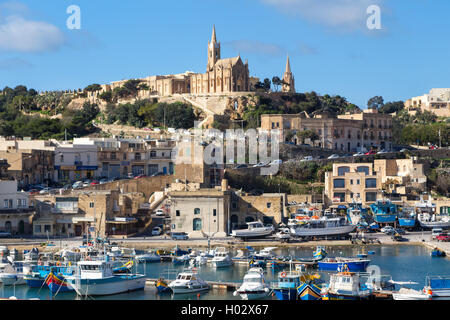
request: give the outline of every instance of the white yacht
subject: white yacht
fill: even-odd
[[[236,296],[240,295],[243,300],[249,300],[260,299],[264,298],[268,296],[270,291],[269,285],[266,283],[263,270],[262,268],[250,268],[243,278],[243,282],[241,286],[232,294]]]
[[[109,295],[133,291],[145,288],[145,275],[141,274],[113,274],[113,268],[115,267],[115,263],[111,261],[110,262],[106,256],[106,260],[82,261],[78,262],[77,265],[78,266],[76,275],[68,276],[65,277],[69,284],[74,288],[78,295],[84,296]]]
[[[367,299],[371,296],[372,292],[369,288],[363,288],[360,275],[357,273],[345,271],[330,275],[330,281],[328,285],[323,287],[321,292],[322,300],[362,300]]]
[[[174,294],[185,293],[192,293],[204,291],[209,290],[209,285],[202,279],[200,277],[195,269],[188,269],[178,274],[176,280],[173,281],[168,285]]]
[[[214,256],[210,261],[210,262],[212,266],[217,268],[224,267],[228,267],[233,265],[233,261],[228,251],[227,252],[225,248],[221,248],[217,250],[216,251]]]
[[[231,234],[233,237],[246,238],[252,238],[265,237],[270,235],[274,232],[274,228],[272,225],[268,226],[264,226],[262,222],[259,221],[255,222],[247,222],[248,228],[246,229],[233,230]]]
[[[345,217],[336,217],[330,218],[325,216],[320,218],[314,219],[310,219],[294,225],[291,225],[290,229],[292,234],[296,237],[308,238],[309,237],[323,237],[327,236],[330,237],[343,235],[347,235],[355,230],[356,225],[349,223]]]
[[[399,291],[393,293],[392,295],[394,300],[430,300],[432,299],[432,295],[425,292],[403,287],[399,289]]]

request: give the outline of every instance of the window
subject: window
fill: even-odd
[[[237,209],[237,203],[236,202],[232,202],[232,209]]]
[[[360,179],[357,179],[357,185],[361,184],[360,183]]]
[[[51,225],[44,225],[44,232],[51,232]]]
[[[213,216],[216,216],[217,214],[217,210],[215,209],[213,209]]]
[[[176,210],[176,216],[180,216],[180,210]]]
[[[40,233],[41,231],[41,225],[35,225],[34,228],[34,232],[36,233]]]
[[[90,208],[94,208],[94,202],[90,202],[89,205]]]
[[[195,215],[200,214],[200,208],[196,208],[195,207],[194,212]]]
[[[194,219],[193,220],[193,231],[200,231],[202,228],[202,220],[200,218],[196,218]]]
[[[271,203],[269,201],[267,204],[267,208],[271,208]]]
[[[370,179],[366,179],[365,183],[365,187],[368,188],[376,188],[376,179],[374,178],[368,178]]]
[[[336,200],[338,199],[339,202],[345,202],[345,193],[334,193],[333,197],[337,199]],[[334,199],[333,200],[334,202]]]
[[[333,187],[336,188],[345,188],[345,180],[343,179],[334,179],[333,182]]]
[[[369,202],[376,201],[376,199],[377,193],[375,192],[366,192],[366,202]]]
[[[366,176],[367,175],[369,174],[369,167],[367,166],[358,166],[356,170],[356,172],[364,172]]]
[[[351,185],[353,185],[353,179],[351,179],[350,182]]]

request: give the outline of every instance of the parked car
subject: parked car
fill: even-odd
[[[252,166],[254,167],[263,167],[265,164],[261,162],[259,163]]]
[[[334,154],[330,155],[327,159],[336,159],[340,158],[340,156],[336,154]]]
[[[447,234],[449,233],[442,233],[437,236],[436,235],[436,239],[437,241],[446,242],[450,241],[450,235]]]
[[[353,154],[354,157],[363,156],[366,154],[362,152],[358,152],[358,153]]]
[[[152,230],[152,236],[157,236],[161,235],[162,231],[163,230],[159,227],[154,227]]]
[[[189,238],[187,234],[184,232],[172,232],[171,235],[171,239],[174,240],[187,240]]]
[[[274,159],[271,163],[270,161],[270,165],[279,165],[283,163],[283,161],[279,159],[275,160]]]
[[[315,159],[311,156],[307,156],[305,157],[301,160],[300,161],[302,162],[307,161],[311,161]]]
[[[135,180],[147,177],[146,175],[142,174],[139,175],[133,178],[135,179]]]
[[[392,234],[395,233],[395,229],[391,226],[386,226],[380,229],[380,231],[384,233],[390,235],[388,234]]]
[[[35,189],[30,189],[29,192],[29,194],[33,195],[34,194],[39,194],[39,191],[41,190]]]
[[[385,150],[381,150],[376,153],[378,154],[382,154],[389,153]]]
[[[97,185],[100,183],[96,180],[94,180],[89,184],[92,185]]]
[[[441,228],[436,228],[432,229],[432,239],[436,239],[436,237],[440,235],[442,232],[443,234],[443,229]]]
[[[92,181],[88,179],[89,180],[85,180],[82,185],[83,187],[87,187],[90,186],[90,185]]]
[[[430,150],[434,150],[439,149],[439,147],[433,144],[432,143],[429,147]]]
[[[241,164],[239,165],[238,165],[234,168],[236,169],[247,168],[247,165],[245,164]]]
[[[78,189],[83,187],[83,183],[82,181],[79,181],[75,182],[72,186],[73,189]]]
[[[163,210],[161,209],[157,209],[154,214],[158,216],[164,216],[165,214]]]
[[[164,173],[160,172],[155,172],[157,173],[153,173],[150,177],[154,177],[164,175]]]
[[[404,148],[402,148],[399,152],[403,153],[409,151],[408,149]]]
[[[108,183],[108,180],[104,178],[100,180],[99,183],[99,184],[103,184]]]
[[[375,155],[377,152],[375,150],[371,150],[367,152],[366,151],[365,155]]]

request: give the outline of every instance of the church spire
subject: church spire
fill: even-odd
[[[289,56],[288,54],[287,56],[286,71],[284,72],[288,73],[291,73],[290,63]]]
[[[213,28],[211,42],[213,43],[217,42],[216,37],[215,25],[213,25]]]

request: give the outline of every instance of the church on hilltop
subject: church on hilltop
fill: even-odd
[[[240,56],[231,58],[221,59],[221,51],[220,42],[217,41],[215,27],[213,27],[212,38],[208,45],[208,59],[206,73],[202,74],[193,74],[190,78],[190,89],[191,94],[219,93],[242,92],[252,91],[251,90],[248,62],[243,63]]]
[[[207,57],[206,73],[195,73],[189,71],[181,74],[165,75],[157,75],[139,79],[148,86],[148,90],[139,90],[137,98],[142,99],[158,96],[170,96],[176,94],[207,95],[212,94],[224,94],[255,91],[255,85],[259,82],[259,78],[249,76],[249,68],[247,60],[244,63],[239,55],[231,58],[221,58],[221,43],[217,40],[215,27],[213,26],[211,41],[209,41],[207,51],[208,59]],[[294,79],[290,69],[289,56],[287,62],[286,71],[283,77],[283,86],[282,91],[287,92],[295,92]],[[117,88],[122,86],[129,80],[122,80],[103,85],[100,91],[88,92],[88,98],[95,99],[103,92],[112,91]]]

